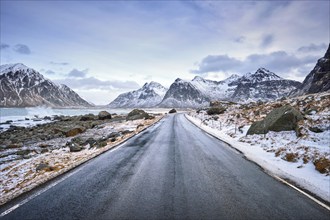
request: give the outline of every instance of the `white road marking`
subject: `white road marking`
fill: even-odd
[[[315,198],[311,195],[307,193],[295,186],[291,184],[285,180],[275,175],[272,175],[274,178],[283,183],[294,189],[299,192],[306,196],[310,199],[312,200],[329,211],[330,211],[330,207],[322,202]]]

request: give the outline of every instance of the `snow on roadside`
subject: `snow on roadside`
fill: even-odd
[[[122,143],[131,137],[160,120],[163,116],[156,116],[154,119],[148,120],[141,119],[139,120],[119,122],[115,122],[104,124],[102,126],[95,129],[90,129],[80,135],[91,136],[108,134],[112,132],[131,131],[131,133],[128,133],[118,138],[114,141],[108,140],[107,145],[101,148],[90,148],[87,146],[82,150],[78,152],[70,152],[69,147],[66,147],[58,149],[54,149],[49,152],[38,155],[31,158],[12,161],[0,166],[0,205],[1,205],[25,192],[26,192],[47,181],[66,172],[79,165],[97,156]],[[49,166],[49,169],[36,170],[41,163]],[[49,141],[66,142],[66,138],[57,138]]]
[[[299,158],[297,161],[291,162],[284,160],[280,153],[276,154],[278,150],[285,147],[288,152],[292,152],[303,151],[303,153],[309,152],[329,158],[330,157],[329,148],[329,144],[330,130],[326,131],[321,134],[315,139],[303,140],[299,142],[294,131],[278,132],[269,132],[266,136],[262,135],[252,135],[246,136],[246,133],[250,126],[239,127],[241,131],[238,130],[238,126],[230,123],[220,123],[222,118],[215,120],[202,113],[195,113],[191,112],[186,115],[187,119],[205,131],[229,144],[243,153],[248,159],[257,163],[267,171],[284,179],[288,179],[300,187],[308,190],[326,201],[330,202],[330,176],[328,175],[319,173],[315,168],[314,164],[310,161],[304,163],[303,158]],[[228,115],[225,114],[219,117],[228,118]]]

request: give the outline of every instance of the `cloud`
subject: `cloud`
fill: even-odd
[[[68,77],[77,78],[82,78],[86,77],[87,73],[88,73],[88,69],[87,69],[80,71],[76,69],[71,70],[68,74]]]
[[[50,64],[54,65],[58,65],[63,66],[69,65],[69,63],[67,62],[55,62],[51,61]]]
[[[0,50],[8,49],[10,46],[10,45],[3,43],[1,43],[0,46]]]
[[[313,43],[311,43],[311,44],[307,46],[303,46],[297,49],[298,52],[306,53],[311,52],[325,50],[327,49],[327,45],[324,43],[317,45]]]
[[[27,45],[21,44],[16,44],[13,49],[14,51],[21,54],[25,54],[26,55],[31,54],[31,51]]]
[[[209,55],[203,59],[198,65],[199,67],[199,69],[195,70],[191,70],[192,73],[200,74],[205,73],[211,72],[226,71],[234,69],[238,66],[241,65],[241,61],[235,58],[230,57],[227,55]]]
[[[266,34],[268,35],[263,36],[262,41],[260,46],[263,48],[270,46],[273,42],[274,40],[274,36],[270,34]]]
[[[248,56],[244,60],[240,60],[233,57],[229,57],[228,55],[210,55],[206,57],[197,65],[199,69],[192,70],[189,72],[196,74],[205,74],[217,72],[222,72],[241,73],[252,72],[256,70],[257,68],[262,67],[266,68],[277,73],[282,73],[283,77],[288,75],[295,70],[301,71],[306,69],[303,67],[314,65],[319,57],[314,56],[310,56],[298,57],[292,54],[288,54],[287,52],[283,51],[276,51],[271,53],[265,54],[252,54]],[[306,72],[301,72],[297,75],[302,74],[306,75]]]
[[[234,42],[238,43],[242,43],[245,42],[246,38],[247,37],[241,36],[240,36],[236,38],[235,37]]]
[[[64,84],[68,86],[73,89],[88,90],[98,89],[101,90],[110,90],[115,89],[119,90],[136,89],[140,87],[135,81],[121,81],[117,80],[107,81],[103,81],[93,77],[90,77],[86,78],[73,78],[56,80],[53,81],[59,84]]]
[[[55,72],[51,70],[48,70],[44,73],[51,75],[55,74]]]

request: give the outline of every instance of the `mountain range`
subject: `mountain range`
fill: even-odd
[[[330,45],[324,56],[318,60],[315,66],[302,83],[295,81],[282,78],[270,71],[264,68],[260,68],[254,73],[248,73],[242,76],[236,75],[235,74],[224,80],[220,81],[209,80],[198,76],[189,81],[178,78],[167,88],[156,82],[145,83],[141,89],[121,94],[107,106],[111,108],[140,108],[163,107],[179,107],[183,108],[208,106],[210,101],[218,100],[235,101],[233,102],[267,101],[289,96],[297,96],[307,94],[330,91]],[[21,107],[38,106],[43,105],[53,107],[90,107],[94,105],[84,100],[75,92],[65,85],[58,85],[51,81],[43,77],[43,75],[33,69],[19,63],[17,64],[8,64],[0,66],[0,107]]]
[[[41,74],[33,69],[19,63],[17,64],[8,64],[0,66],[0,107],[28,107],[39,106],[62,107],[91,107],[92,105],[83,99],[71,89],[65,85],[58,85],[47,79]]]
[[[183,80],[179,78],[174,81],[168,90],[164,93],[165,90],[162,90],[164,95],[161,101],[159,98],[163,96],[157,96],[157,100],[150,96],[148,96],[148,101],[146,98],[143,106],[154,107],[175,107],[179,108],[207,106],[211,100],[223,100],[241,102],[257,101],[258,100],[267,101],[272,100],[286,96],[291,92],[301,86],[301,83],[296,81],[284,79],[264,68],[260,68],[254,73],[248,73],[242,76],[237,75],[233,75],[222,81],[214,81],[205,79],[199,76],[190,81]],[[120,95],[108,105],[113,108],[121,108],[129,106],[132,107],[137,106],[132,103],[142,102],[137,97],[131,95],[136,94],[145,93],[151,89],[145,86],[138,90]],[[121,102],[117,100],[126,100]]]
[[[196,107],[207,106],[211,100],[222,100],[238,102],[263,101],[268,101],[289,96],[297,96],[307,94],[330,91],[330,44],[324,57],[320,58],[314,68],[306,77],[302,84],[297,81],[285,79],[280,77],[274,73],[264,68],[260,68],[254,73],[248,73],[242,76],[236,75],[235,74],[222,81],[216,81],[208,80],[198,76],[190,81],[184,80],[179,78],[174,81],[164,95],[156,96],[157,100],[150,96],[145,101],[143,106],[154,107]],[[113,108],[120,108],[128,106],[133,107],[139,107],[133,103],[142,102],[140,98],[138,99],[130,94],[136,93],[136,91],[122,94],[108,105]],[[140,93],[150,88],[141,87],[138,91]],[[117,100],[125,100],[124,105]],[[163,97],[161,101],[158,100]],[[159,84],[159,86],[164,87]]]

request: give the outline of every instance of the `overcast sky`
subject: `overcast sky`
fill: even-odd
[[[155,81],[167,87],[177,78],[189,80],[198,75],[208,79],[222,80],[235,73],[240,75],[250,72],[254,72],[260,67],[265,67],[282,77],[302,81],[314,66],[318,58],[323,56],[329,44],[330,34],[330,4],[328,0],[321,1],[161,1],[6,1],[1,0],[1,52],[1,64],[14,63],[22,63],[38,71],[48,78],[58,83],[66,84],[84,98],[96,104],[106,104],[113,100],[120,93],[137,89],[146,82]]]

